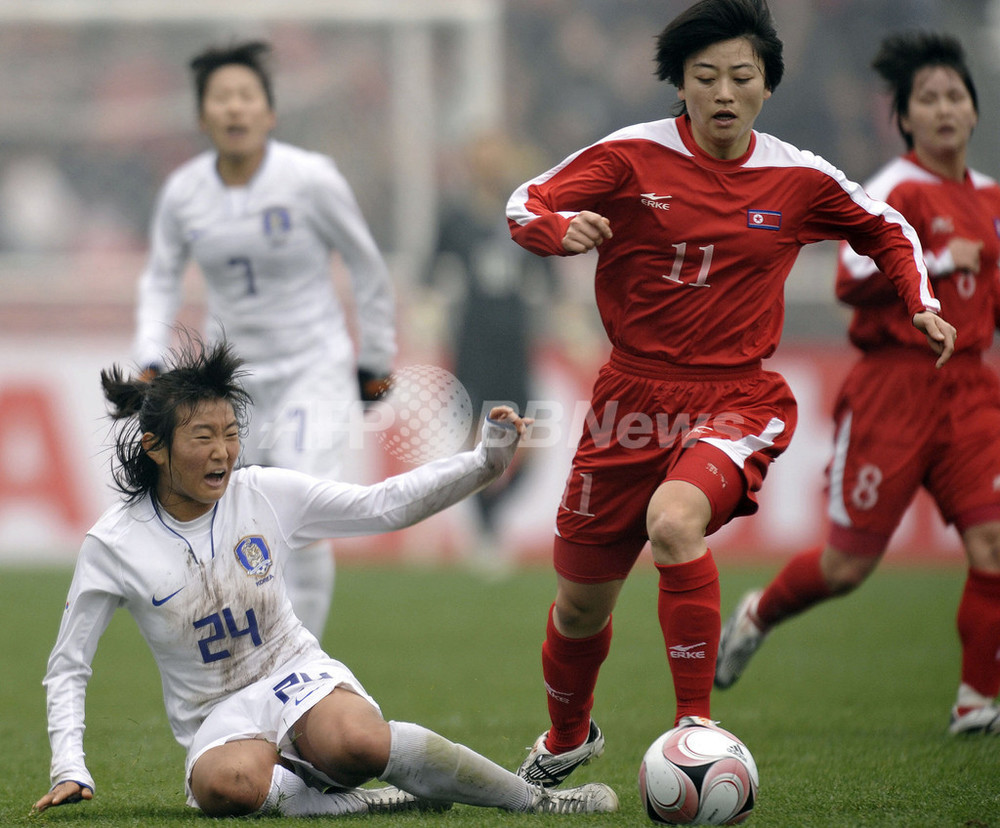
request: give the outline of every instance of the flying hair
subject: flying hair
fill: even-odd
[[[151,449],[166,448],[169,453],[176,429],[190,419],[199,403],[222,399],[233,406],[241,437],[245,435],[248,411],[252,400],[241,384],[246,372],[242,370],[242,362],[225,340],[208,347],[194,336],[187,334],[183,345],[171,353],[162,372],[149,380],[127,376],[119,365],[103,370],[100,376],[105,398],[111,404],[109,415],[116,424],[112,477],[116,488],[124,495],[127,502],[132,502],[155,490],[159,475],[159,468],[142,445],[143,434],[153,434]]]

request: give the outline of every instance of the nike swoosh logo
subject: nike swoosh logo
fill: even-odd
[[[658,195],[654,193],[642,193],[640,197],[653,201],[659,201],[671,199],[673,195]]]
[[[178,594],[178,593],[184,589],[183,585],[181,588],[159,600],[154,594],[151,599],[153,607],[158,607],[162,605]]]
[[[297,706],[306,699],[314,693],[320,688],[314,688],[305,694],[296,697],[293,703]]]

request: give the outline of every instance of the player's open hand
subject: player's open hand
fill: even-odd
[[[489,413],[489,419],[499,422],[509,422],[513,424],[517,432],[519,438],[523,438],[527,431],[527,427],[534,422],[533,418],[521,418],[510,406],[494,406]]]
[[[594,212],[584,210],[577,214],[570,222],[562,241],[563,248],[570,254],[576,254],[583,253],[595,248],[607,239],[612,238],[612,231],[608,219]]]
[[[957,333],[955,328],[932,311],[923,311],[914,315],[912,322],[915,327],[924,333],[931,348],[939,357],[936,363],[936,368],[941,368],[950,358],[954,351]]]
[[[90,788],[73,781],[65,781],[57,785],[37,802],[33,805],[32,812],[39,813],[51,806],[56,806],[78,802],[82,800],[89,800],[93,798],[93,792]]]

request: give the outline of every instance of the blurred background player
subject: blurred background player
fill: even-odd
[[[209,338],[225,335],[249,366],[247,385],[255,404],[242,462],[286,467],[329,478],[342,477],[351,407],[380,396],[396,353],[394,295],[388,271],[347,181],[330,158],[271,139],[276,120],[271,76],[267,63],[271,47],[262,41],[210,48],[191,60],[200,126],[214,146],[174,171],[161,191],[152,223],[148,263],[140,278],[134,355],[139,365],[155,371],[170,344],[171,328],[180,307],[182,275],[190,258],[197,262],[206,283]],[[333,590],[334,560],[330,544],[323,540],[296,550],[285,572],[294,609],[310,631],[322,638]],[[334,253],[342,259],[350,275],[357,318],[357,349],[353,344],[346,315],[335,288],[331,266]]]
[[[952,354],[955,330],[940,318],[915,234],[898,213],[875,201],[826,161],[753,129],[754,122],[783,75],[782,43],[763,0],[704,0],[690,6],[660,32],[656,57],[659,77],[678,87],[680,117],[627,127],[578,152],[515,191],[506,209],[514,239],[541,255],[573,255],[597,248],[596,300],[613,349],[594,386],[591,421],[581,437],[557,516],[554,560],[558,581],[541,654],[551,727],[537,739],[518,771],[527,779],[554,786],[604,748],[604,737],[591,716],[598,673],[611,647],[613,607],[628,574],[648,539],[659,574],[658,613],[675,692],[674,724],[686,716],[708,717],[720,628],[719,574],[705,538],[735,517],[756,512],[756,497],[771,462],[787,448],[797,421],[796,402],[783,377],[760,366],[776,350],[783,324],[783,285],[803,244],[843,237],[877,259],[893,280],[901,315],[927,337],[942,366]],[[923,357],[933,371],[934,359],[924,350]]]
[[[477,753],[414,723],[384,720],[377,704],[345,664],[330,658],[292,612],[282,576],[284,563],[301,540],[394,531],[433,515],[498,477],[508,466],[529,423],[504,406],[492,409],[477,448],[368,486],[325,480],[285,469],[253,467],[236,469],[249,399],[241,385],[240,361],[222,340],[206,351],[198,345],[180,353],[151,382],[125,378],[118,366],[101,374],[102,387],[117,422],[114,481],[123,498],[100,518],[83,542],[45,680],[51,749],[51,790],[34,804],[34,811],[93,798],[95,783],[85,763],[83,746],[85,697],[99,640],[119,606],[129,608],[161,671],[165,707],[176,739],[186,749],[185,782],[188,804],[214,817],[274,813],[293,816],[360,814],[423,808],[442,810],[450,801],[534,813],[573,813],[617,810],[617,796],[608,786],[596,783],[557,793],[530,784]],[[359,787],[377,776],[391,785],[367,790]]]
[[[533,308],[554,293],[554,272],[547,262],[532,255],[512,241],[503,212],[505,195],[519,180],[528,150],[497,131],[481,133],[465,146],[458,165],[458,177],[441,211],[435,257],[429,278],[454,298],[454,313],[449,315],[455,361],[455,375],[469,394],[476,417],[483,417],[494,404],[509,405],[524,416],[532,383],[532,360],[529,355],[533,334]],[[509,473],[472,497],[476,510],[478,536],[465,561],[481,573],[499,577],[511,570],[512,562],[498,522],[498,514],[524,478],[528,455],[521,453]]]
[[[931,494],[946,522],[959,529],[969,569],[956,620],[962,649],[961,681],[949,728],[952,733],[984,731],[1000,734],[1000,711],[995,702],[1000,683],[1000,381],[982,359],[1000,321],[1000,188],[996,181],[966,166],[967,147],[978,119],[978,97],[961,45],[949,36],[918,32],[888,36],[872,64],[891,89],[893,114],[908,151],[877,172],[865,190],[899,210],[918,232],[936,295],[961,334],[947,370],[935,371],[884,273],[870,259],[842,244],[837,275],[837,297],[855,308],[848,335],[862,355],[842,386],[835,408],[835,446],[828,474],[830,528],[826,546],[795,555],[766,588],[746,594],[726,623],[721,642],[715,684],[724,689],[736,682],[767,633],[777,624],[829,598],[852,591],[874,571],[902,517],[921,485]]]

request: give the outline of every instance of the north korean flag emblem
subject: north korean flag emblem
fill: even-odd
[[[779,230],[781,225],[781,213],[776,211],[764,210],[754,210],[752,209],[747,211],[747,227],[753,229]]]

